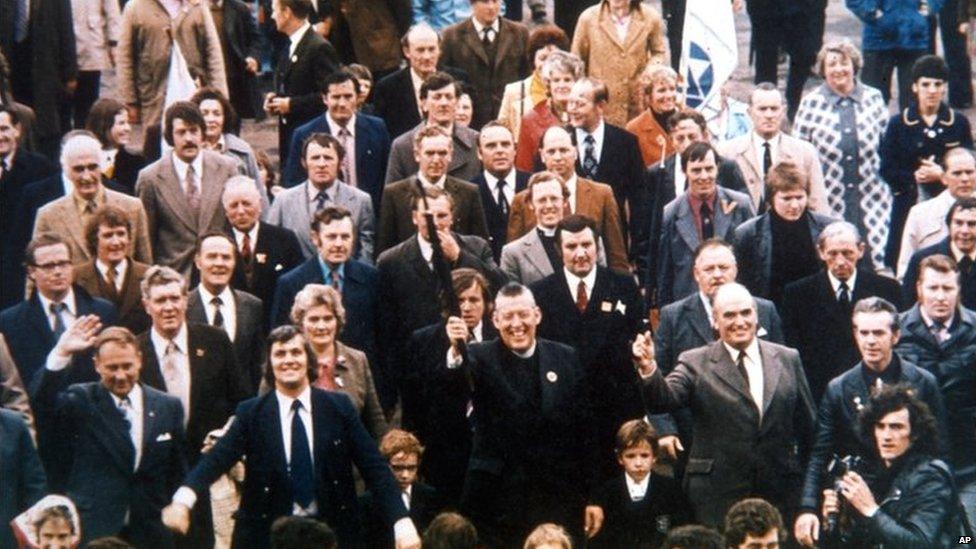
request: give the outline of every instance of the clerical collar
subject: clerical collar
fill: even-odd
[[[509,349],[513,354],[520,358],[525,359],[529,359],[534,355],[536,350],[537,342],[533,341],[532,345],[528,350],[520,352],[513,349]]]

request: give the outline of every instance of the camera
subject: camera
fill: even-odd
[[[846,474],[850,472],[855,472],[859,470],[862,464],[862,458],[858,456],[854,456],[848,455],[841,458],[835,454],[828,466],[827,471],[828,475],[833,479],[833,489],[838,495],[841,512],[845,507],[845,503],[841,494],[841,481]],[[839,512],[833,512],[828,515],[825,529],[828,534],[832,534],[836,533],[838,525]]]

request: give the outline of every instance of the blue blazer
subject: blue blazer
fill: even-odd
[[[386,175],[387,160],[390,152],[391,142],[385,122],[380,117],[357,113],[354,130],[355,134],[357,187],[371,195],[373,202],[374,212],[379,212],[380,202]],[[282,174],[282,186],[291,187],[299,184],[307,179],[307,173],[301,163],[302,144],[307,137],[314,133],[331,133],[325,114],[316,117],[295,129],[290,142],[287,158]]]
[[[349,346],[365,352],[371,364],[375,364],[375,330],[378,288],[378,272],[376,268],[356,260],[350,260],[345,263],[342,293],[342,301],[346,314],[346,321],[340,337],[342,342]],[[314,256],[279,278],[272,306],[271,319],[273,327],[291,323],[290,312],[296,295],[308,284],[326,284],[319,262],[318,256]]]
[[[0,476],[3,480],[0,484],[0,521],[5,525],[9,524],[12,519],[35,503],[47,493],[45,473],[25,422],[19,413],[0,408]],[[17,547],[10,527],[5,526],[0,534],[0,549],[12,549]]]
[[[361,524],[352,467],[354,463],[364,479],[390,529],[397,520],[409,516],[389,466],[359,419],[359,415],[346,395],[312,387],[311,391],[312,441],[318,516],[335,530],[340,547],[362,547],[367,540]],[[294,502],[281,429],[278,400],[275,391],[241,402],[235,413],[236,418],[228,431],[209,453],[205,454],[185,479],[184,484],[205,498],[209,493],[209,486],[243,457],[247,455],[247,474],[243,485],[241,502],[236,518],[232,548],[269,548],[270,526],[277,517],[291,515]]]

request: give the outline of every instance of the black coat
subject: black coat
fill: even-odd
[[[582,167],[583,158],[581,154],[577,155],[576,170],[577,174],[597,182],[607,184],[612,188],[620,213],[625,239],[629,231],[630,223],[626,214],[625,205],[629,205],[630,211],[634,210],[634,204],[641,196],[639,186],[645,168],[636,136],[621,128],[604,121],[604,136],[596,174],[592,178],[583,174]],[[574,144],[576,146],[576,130],[569,130]]]
[[[323,112],[325,108],[321,98],[321,84],[339,65],[337,53],[331,44],[310,28],[299,41],[293,55],[289,59],[287,41],[278,61],[275,77],[275,93],[279,96],[290,98],[289,113],[279,117],[279,151],[283,153],[288,150],[291,135],[294,129]]]
[[[264,346],[267,330],[262,322],[264,317],[262,302],[247,292],[231,289],[235,304],[235,336],[232,344],[237,365],[247,374],[249,387],[252,395],[256,392],[261,383],[265,358],[265,350]],[[206,313],[201,293],[195,288],[189,295],[186,314],[188,323],[208,324]],[[224,309],[222,314],[228,310]]]
[[[861,359],[854,341],[850,314],[843,310],[837,301],[826,271],[816,273],[785,286],[781,309],[787,345],[796,348],[800,353],[807,379],[815,401],[819,402],[830,380],[839,375]],[[851,304],[867,297],[879,297],[891,302],[897,307],[900,303],[900,290],[897,281],[866,270],[858,269],[854,286],[851,292]]]
[[[395,541],[392,529],[388,527],[380,510],[373,500],[373,494],[368,491],[359,498],[359,503],[362,514],[362,522],[365,528],[367,540],[367,546],[373,549],[394,549]],[[441,502],[438,491],[434,487],[419,481],[411,485],[410,500],[408,515],[419,532],[424,532],[432,520],[441,510]],[[424,461],[427,454],[425,450]]]
[[[919,276],[919,265],[924,258],[934,255],[945,255],[954,259],[951,249],[949,237],[937,243],[921,249],[914,253],[911,258],[902,280],[903,296],[901,305],[903,310],[913,306],[917,300],[916,284]],[[960,304],[969,309],[976,309],[976,267],[970,269],[968,273],[960,273]]]
[[[482,171],[482,172],[470,182],[478,186],[482,204],[488,228],[489,240],[492,249],[495,262],[499,263],[502,249],[507,242],[508,215],[501,212],[495,196],[493,196]],[[516,182],[515,193],[521,192],[525,188],[531,174],[516,170]]]
[[[600,505],[604,512],[604,521],[602,529],[589,545],[595,549],[616,549],[620,548],[643,549],[656,549],[661,547],[671,528],[690,523],[693,519],[693,514],[677,480],[651,473],[645,498],[637,503],[631,500],[624,473],[608,481],[597,490],[593,499],[595,504]]]
[[[251,277],[246,276],[244,263],[238,247],[235,253],[235,269],[232,281],[233,288],[245,291],[259,298],[263,302],[264,322],[266,327],[270,327],[271,310],[274,294],[278,279],[302,263],[304,259],[298,238],[291,230],[262,222],[260,222],[256,242],[252,242],[251,267]],[[230,235],[234,238],[231,230]]]
[[[147,165],[146,158],[140,153],[134,153],[123,147],[116,154],[113,175],[111,179],[119,188],[115,190],[119,190],[130,196],[135,196],[135,185],[139,171]]]
[[[372,91],[373,103],[375,107],[375,115],[385,120],[391,140],[409,131],[421,123],[421,119],[410,73],[411,68],[407,66],[379,80]],[[459,82],[467,82],[468,74],[462,70],[452,67],[440,66],[438,70],[449,74]]]
[[[222,5],[222,28],[217,30],[223,37],[222,44],[228,88],[229,98],[238,116],[242,118],[251,118],[255,117],[256,81],[254,75],[246,70],[245,59],[250,57],[261,63],[261,37],[258,31],[256,21],[247,4],[239,0],[223,0]]]

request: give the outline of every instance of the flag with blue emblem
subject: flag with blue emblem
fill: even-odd
[[[733,13],[731,2],[719,0],[687,0],[683,34],[682,54],[679,73],[683,76],[686,89],[686,105],[700,111],[709,120],[717,116],[721,109],[721,88],[730,77],[738,63],[738,50]]]

